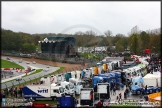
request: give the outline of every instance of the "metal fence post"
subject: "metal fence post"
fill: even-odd
[[[6,85],[6,89],[7,87],[6,83],[4,83],[4,84]]]
[[[11,81],[13,88],[14,86],[14,85],[12,81]]]
[[[26,86],[26,82],[25,79],[23,79],[25,83]]]
[[[36,84],[37,82],[37,80],[35,76],[34,78],[36,79]]]
[[[18,79],[19,85],[20,87],[20,83]]]

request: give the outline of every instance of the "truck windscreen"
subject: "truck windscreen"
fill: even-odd
[[[64,88],[59,88],[60,93],[63,93],[64,92]]]

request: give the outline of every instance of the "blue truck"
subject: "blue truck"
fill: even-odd
[[[153,86],[148,86],[146,90],[143,85],[144,85],[144,81],[142,77],[140,76],[138,77],[136,77],[132,78],[132,82],[131,80],[132,84],[131,87],[131,91],[133,95],[140,95],[144,89],[144,93],[146,94],[150,94],[156,92],[160,92],[161,91],[160,88]]]
[[[70,108],[75,107],[77,107],[77,103],[78,103],[77,99],[72,95],[62,95],[62,96],[57,98],[57,103],[58,101],[57,108],[61,107],[59,108],[66,107],[72,107]]]
[[[92,82],[92,88],[93,86],[95,93],[97,90],[97,83],[103,83],[104,79],[100,76],[94,76]]]
[[[116,75],[115,76],[116,82],[115,80],[116,84],[115,82],[116,86],[116,87],[119,91],[120,89],[121,77],[121,73],[119,72],[109,72]]]

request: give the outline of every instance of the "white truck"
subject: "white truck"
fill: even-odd
[[[97,92],[99,95],[99,100],[105,100],[105,99],[110,101],[110,84],[108,83],[97,83]]]
[[[65,94],[74,94],[75,93],[74,90],[74,86],[72,85],[70,85],[70,83],[66,81],[62,82],[59,84],[59,85],[63,87],[64,89]]]
[[[84,83],[86,82],[79,80],[81,79],[70,78],[69,80],[69,84],[73,86],[74,86],[75,95],[76,94],[80,94],[80,89],[84,87]]]
[[[39,98],[39,99],[42,98],[48,98],[46,99],[52,98],[53,101],[56,97],[61,97],[62,94],[64,94],[64,88],[60,86],[43,85],[28,85],[23,87],[24,98],[29,98],[31,97],[36,100]]]
[[[96,96],[97,94],[97,100],[95,97],[94,102],[95,107],[100,100],[104,100],[103,105],[104,107],[108,106],[107,103],[109,103],[111,99],[110,96],[110,84],[108,83],[97,83],[97,91]]]
[[[92,88],[81,88],[80,99],[80,105],[83,106],[88,106],[86,105],[90,106],[94,106],[94,89]]]

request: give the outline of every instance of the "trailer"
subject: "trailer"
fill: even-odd
[[[94,106],[94,89],[92,88],[81,88],[80,101],[80,105],[83,106]]]
[[[43,85],[28,85],[23,87],[24,98],[29,99],[31,97],[36,100],[39,99],[43,98],[44,99],[49,98],[47,99],[51,98],[53,101],[56,97],[60,97],[63,93],[64,95],[64,88],[60,86]]]

